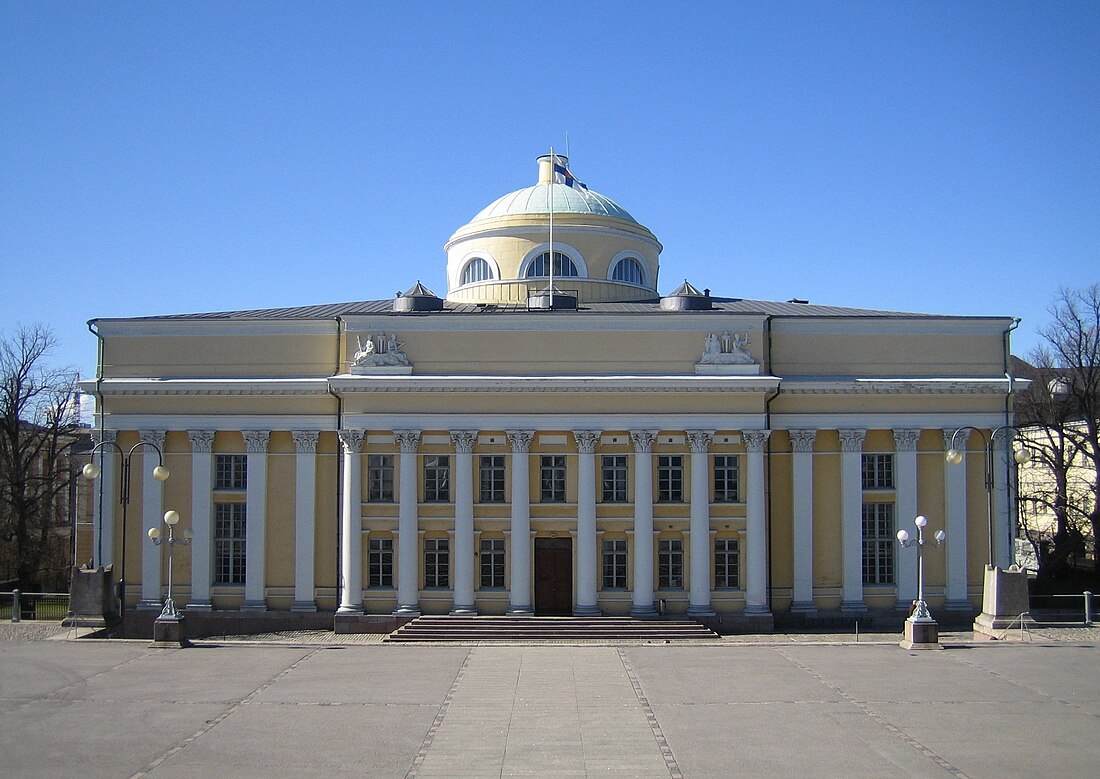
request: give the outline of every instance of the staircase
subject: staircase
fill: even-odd
[[[717,639],[717,634],[697,622],[686,619],[643,620],[626,617],[521,617],[499,616],[421,616],[407,623],[384,638],[384,642],[525,642],[536,641],[559,642],[596,641],[607,642],[632,641],[661,643],[675,641]]]

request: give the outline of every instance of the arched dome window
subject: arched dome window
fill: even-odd
[[[468,262],[463,269],[461,283],[462,285],[494,279],[493,272],[488,262],[483,258],[479,257],[475,257]]]
[[[638,285],[645,285],[644,274],[640,261],[633,257],[626,257],[617,261],[612,274],[612,280]]]
[[[553,276],[558,277],[578,277],[578,272],[576,266],[568,256],[559,252],[554,252]],[[526,270],[525,277],[529,278],[548,277],[550,273],[550,252],[544,252],[532,260]]]

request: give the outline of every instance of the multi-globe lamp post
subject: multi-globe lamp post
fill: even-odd
[[[898,530],[896,537],[903,547],[917,546],[918,562],[917,572],[918,582],[918,596],[913,609],[905,624],[905,639],[900,645],[908,649],[936,649],[940,647],[938,640],[938,625],[932,617],[924,597],[923,581],[924,577],[923,556],[925,543],[924,530],[928,522],[927,518],[921,515],[913,519],[918,532],[916,538],[912,538],[907,530],[903,529]],[[945,530],[939,529],[932,535],[936,546],[942,545],[946,537]]]
[[[169,644],[178,645],[186,645],[182,627],[183,615],[175,607],[173,596],[173,565],[174,549],[177,544],[186,545],[192,544],[193,534],[190,529],[184,529],[181,539],[176,537],[174,530],[180,519],[179,513],[173,509],[164,513],[163,519],[168,529],[167,539],[161,539],[161,530],[157,527],[149,528],[148,537],[153,544],[159,546],[165,542],[168,546],[168,565],[167,596],[162,610],[154,625],[154,642],[159,645]]]
[[[93,456],[97,450],[106,447],[112,447],[121,455],[122,466],[120,480],[120,494],[119,501],[122,507],[122,527],[120,569],[120,580],[118,584],[118,592],[119,616],[124,615],[125,611],[127,515],[130,499],[131,463],[133,455],[138,449],[148,446],[156,451],[159,461],[150,474],[159,482],[165,482],[169,477],[170,473],[163,463],[163,453],[158,445],[142,438],[126,452],[114,440],[104,440],[96,444],[89,452],[89,456]],[[101,475],[101,469],[93,460],[83,466],[82,473],[86,479],[95,480]],[[101,518],[100,536],[103,531]],[[101,496],[103,487],[101,482],[100,490]]]

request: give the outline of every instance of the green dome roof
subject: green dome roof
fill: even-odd
[[[550,193],[552,187],[553,207],[555,213],[591,214],[616,218],[639,224],[630,214],[613,200],[590,189],[576,188],[562,184],[537,184],[507,194],[492,202],[473,217],[472,222],[513,215],[534,214],[547,214],[550,210]]]

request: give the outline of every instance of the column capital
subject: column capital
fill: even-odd
[[[449,431],[457,453],[461,453],[468,454],[472,452],[477,439],[477,430],[457,430],[455,431]]]
[[[745,441],[746,449],[750,452],[763,452],[772,430],[744,430],[742,433]]]
[[[896,451],[916,451],[920,433],[920,429],[893,429],[893,434]]]
[[[188,430],[187,433],[193,453],[209,453],[213,451],[213,447],[215,436],[215,431],[211,430]]]
[[[579,452],[583,454],[594,454],[599,442],[600,434],[598,431],[584,430],[574,430],[573,433]]]
[[[629,434],[636,452],[641,453],[647,453],[651,452],[653,443],[656,441],[659,431],[655,430],[630,430]]]
[[[863,443],[868,432],[864,429],[840,429],[838,432],[840,438],[841,448],[843,452],[861,452]]]
[[[788,434],[794,452],[812,452],[817,433],[817,430],[809,429],[788,430]]]
[[[338,431],[338,435],[341,442],[346,453],[356,453],[361,451],[362,444],[365,439],[365,430],[343,429]]]
[[[507,430],[506,435],[514,453],[528,453],[534,436],[534,430]]]
[[[957,450],[965,454],[966,447],[971,431],[968,429],[946,429],[942,429],[945,451],[950,449],[954,446]]]
[[[691,453],[706,453],[713,439],[714,431],[708,430],[694,430],[685,430]]]
[[[292,431],[292,436],[295,446],[296,451],[300,453],[316,453],[319,436],[319,432],[315,431]]]
[[[163,451],[164,443],[166,436],[166,430],[140,430],[139,435],[141,439],[150,443],[154,444]]]
[[[270,431],[252,430],[248,431],[243,431],[247,453],[266,453],[270,436]]]
[[[418,450],[421,434],[420,430],[405,429],[403,430],[394,430],[393,433],[395,441],[399,446],[402,453],[414,453]]]
[[[97,428],[91,433],[96,444],[115,441],[117,437],[117,431],[104,429],[103,431]]]

